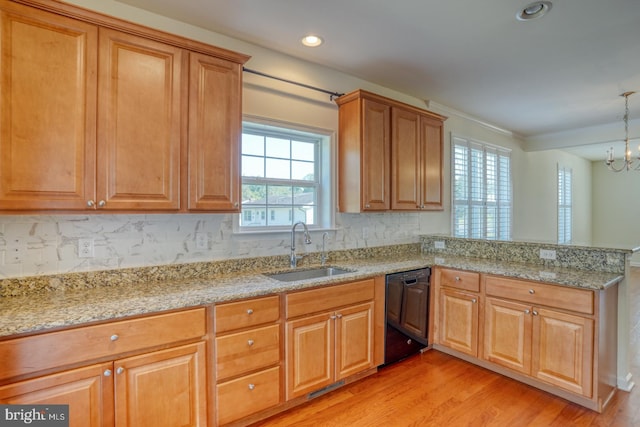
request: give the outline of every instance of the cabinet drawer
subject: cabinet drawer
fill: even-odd
[[[0,342],[0,380],[3,379],[82,362],[107,357],[204,336],[206,332],[205,323],[205,308],[157,315],[65,330],[9,340]]]
[[[215,329],[217,333],[250,327],[277,321],[280,317],[279,296],[271,296],[269,297],[259,298],[248,300],[222,304],[215,306]]]
[[[292,318],[313,313],[330,310],[343,306],[371,300],[374,298],[374,279],[368,279],[355,282],[287,294],[286,299],[286,306],[287,318]]]
[[[216,338],[216,365],[218,381],[247,372],[278,363],[280,359],[280,325],[276,324],[269,326]]]
[[[522,301],[530,304],[541,305],[588,314],[594,314],[594,295],[593,291],[582,289],[551,285],[499,277],[487,276],[485,284],[485,291],[487,295]]]
[[[479,292],[480,288],[480,284],[479,273],[469,272],[465,271],[453,270],[438,268],[439,276],[439,285],[475,292]]]
[[[280,394],[280,367],[276,367],[227,382],[217,385],[217,403],[218,425],[222,425],[236,420],[274,406],[280,403],[281,399]]]

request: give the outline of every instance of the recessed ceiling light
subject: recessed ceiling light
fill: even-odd
[[[522,21],[526,21],[536,19],[541,17],[547,13],[552,7],[552,3],[549,1],[536,1],[525,6],[522,10],[518,12],[516,16],[518,20]]]
[[[307,35],[301,39],[302,44],[308,47],[315,47],[319,46],[323,43],[323,39],[321,37],[314,35]]]

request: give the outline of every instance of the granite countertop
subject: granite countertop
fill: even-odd
[[[619,282],[623,278],[620,274],[558,268],[547,268],[536,265],[452,256],[415,255],[349,260],[329,264],[353,271],[342,275],[290,282],[282,282],[254,271],[245,273],[217,274],[205,279],[176,280],[136,283],[125,283],[81,289],[66,289],[42,292],[19,296],[0,297],[0,337],[43,331],[50,329],[143,314],[197,306],[308,288],[361,279],[428,266],[441,266],[563,285],[597,290],[605,288]]]

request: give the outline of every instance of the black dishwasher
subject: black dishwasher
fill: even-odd
[[[385,365],[398,361],[418,352],[428,345],[428,335],[430,267],[386,275],[386,326],[385,349]]]

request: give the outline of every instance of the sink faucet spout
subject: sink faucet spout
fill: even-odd
[[[296,268],[299,260],[303,258],[303,256],[297,256],[295,252],[296,247],[295,244],[295,234],[296,226],[302,225],[304,230],[304,240],[305,244],[310,244],[311,240],[307,225],[303,221],[299,221],[294,223],[291,230],[291,249],[290,264],[291,268]]]

